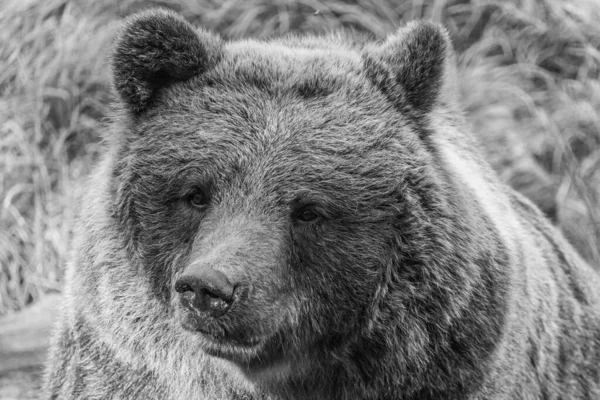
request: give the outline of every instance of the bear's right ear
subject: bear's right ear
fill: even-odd
[[[221,56],[222,42],[220,38],[205,31],[197,30],[181,17],[171,11],[161,10],[149,10],[133,16],[128,20],[118,36],[115,45],[112,59],[113,83],[120,96],[134,113],[139,115],[148,109],[154,97],[159,90],[175,82],[182,81],[202,73],[216,64]]]

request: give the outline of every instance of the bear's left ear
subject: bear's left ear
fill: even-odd
[[[441,26],[429,21],[411,21],[380,45],[375,47],[366,48],[363,53],[363,60],[367,74],[372,81],[394,104],[399,109],[408,109],[419,114],[424,114],[430,112],[438,101],[445,83],[445,76],[448,71],[448,64],[452,59],[452,47],[447,31]]]
[[[142,12],[128,19],[116,40],[112,59],[113,81],[114,86],[124,101],[135,114],[141,114],[149,108],[156,93],[165,87],[179,81],[185,80],[202,73],[217,63],[221,56],[222,44],[220,37],[194,27],[174,12],[159,9]]]

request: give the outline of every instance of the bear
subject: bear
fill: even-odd
[[[382,41],[344,34],[230,41],[188,23],[174,12],[157,9],[130,17],[116,38],[112,60],[113,84],[117,97],[105,140],[105,150],[82,198],[64,292],[65,304],[56,328],[46,373],[44,397],[61,399],[600,399],[600,278],[532,203],[500,182],[483,157],[459,107],[450,36],[443,27],[431,21],[412,21]]]

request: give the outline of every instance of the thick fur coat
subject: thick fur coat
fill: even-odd
[[[64,309],[57,329],[47,373],[46,398],[59,399],[553,399],[600,399],[600,278],[531,203],[501,183],[478,153],[455,102],[449,37],[441,27],[428,22],[411,22],[381,44],[336,36],[226,42],[167,11],[149,11],[130,18],[117,39],[113,59],[114,86],[120,98],[107,139],[106,152],[92,177],[82,202],[66,284]],[[218,273],[226,294],[195,290],[180,282],[189,273]],[[202,295],[207,303],[193,303]]]

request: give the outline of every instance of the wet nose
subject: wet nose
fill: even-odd
[[[199,311],[208,313],[216,317],[224,314],[230,307],[233,302],[235,287],[230,281],[225,274],[217,270],[210,268],[204,268],[184,273],[175,283],[175,290],[181,294],[181,299],[182,305],[194,311]]]

